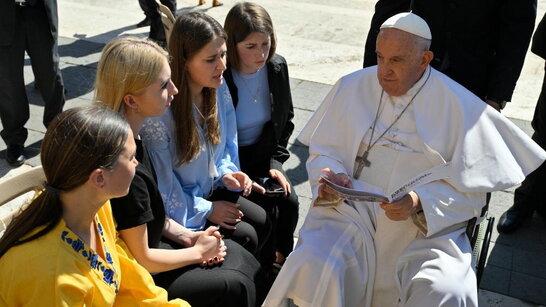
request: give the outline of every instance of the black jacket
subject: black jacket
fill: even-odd
[[[545,14],[537,27],[532,40],[531,51],[542,58],[546,60],[546,14]]]
[[[16,20],[22,17],[17,12],[17,6],[14,0],[0,0],[0,46],[8,46],[12,44],[14,33],[15,35]],[[56,39],[58,34],[58,23],[57,0],[32,0],[33,6],[45,9],[46,13],[48,17],[49,25],[52,37]],[[19,9],[25,9],[24,7]]]
[[[543,148],[546,148],[546,74],[545,74],[541,92],[538,99],[532,123],[535,133],[532,138]],[[533,37],[531,48],[532,52],[546,60],[546,13],[537,27]],[[545,73],[546,71],[546,64],[545,66]]]
[[[389,17],[401,12],[409,11],[410,8],[427,22],[432,32],[431,50],[435,53],[431,65],[446,74],[481,98],[489,97],[509,101],[519,77],[533,30],[536,16],[536,0],[388,0],[378,0],[366,43],[366,50],[364,60],[364,67],[376,65],[375,44],[380,25]]]
[[[271,169],[282,170],[282,165],[289,157],[289,153],[287,149],[289,139],[294,129],[294,125],[292,121],[294,114],[289,79],[287,63],[283,57],[275,54],[267,64],[268,75],[268,79],[271,101],[271,120],[266,123],[258,140],[255,144],[243,147],[239,147],[239,156],[242,170],[251,176],[262,177]],[[238,103],[238,91],[233,79],[232,69],[228,66],[227,70],[224,73],[224,78],[229,88],[233,101],[235,109]]]

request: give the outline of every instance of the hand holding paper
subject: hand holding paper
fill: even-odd
[[[338,195],[337,191],[331,188],[329,184],[324,184],[326,181],[331,182],[338,186],[348,188],[352,188],[353,186],[351,180],[348,175],[344,173],[340,173],[336,174],[332,172],[328,167],[322,170],[323,175],[319,179],[319,183],[322,183],[318,191],[318,198],[315,200],[314,205],[320,205],[325,206],[330,205],[334,205],[341,201],[341,199]]]
[[[355,201],[381,202],[390,203],[400,199],[406,195],[416,187],[438,180],[445,179],[450,177],[451,166],[450,162],[433,167],[416,176],[401,186],[391,191],[386,191],[379,187],[372,185],[360,180],[351,180],[347,177],[351,183],[342,185],[339,177],[334,177],[326,173],[320,178],[319,182],[323,182],[326,187],[321,190],[326,191],[332,192],[340,198]],[[319,189],[319,199],[321,194]],[[339,176],[340,174],[335,175]]]
[[[411,215],[422,209],[419,197],[415,192],[411,191],[399,200],[391,203],[381,202],[380,207],[384,210],[386,215],[390,220],[397,221],[401,221],[406,220],[411,217]]]

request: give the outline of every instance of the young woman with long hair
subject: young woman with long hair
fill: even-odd
[[[260,265],[249,252],[231,240],[223,240],[216,226],[211,226],[202,231],[191,231],[165,215],[165,211],[154,173],[154,169],[147,151],[139,136],[144,120],[149,117],[163,115],[178,91],[171,79],[171,73],[167,53],[155,43],[142,39],[126,37],[112,41],[105,46],[98,66],[96,82],[96,102],[118,112],[126,118],[134,134],[137,147],[136,158],[139,163],[127,196],[111,200],[118,231],[125,244],[137,261],[153,273],[156,284],[165,288],[171,298],[178,297],[188,301],[193,306],[254,306],[262,301],[265,293],[264,278],[260,270]]]
[[[227,52],[228,66],[224,76],[232,97],[236,112],[238,133],[239,154],[241,169],[257,182],[273,182],[277,189],[270,188],[265,195],[253,193],[250,199],[264,207],[270,216],[274,226],[267,251],[272,262],[277,270],[294,247],[293,237],[299,214],[299,204],[297,196],[283,168],[283,163],[289,158],[288,141],[294,129],[293,119],[294,115],[287,63],[283,57],[275,53],[277,42],[271,18],[262,6],[249,2],[236,3],[227,14],[224,27],[227,33]]]
[[[50,123],[41,147],[41,160],[46,179],[44,187],[8,226],[0,242],[0,306],[15,306],[190,306],[180,299],[168,303],[166,291],[154,285],[151,275],[116,243],[117,236],[109,199],[126,195],[138,164],[135,158],[136,147],[131,129],[122,116],[105,108],[88,107],[70,109],[60,114]]]
[[[158,178],[158,185],[164,200],[168,216],[191,230],[200,230],[212,225],[220,225],[222,234],[238,242],[257,256],[269,235],[271,226],[264,209],[244,197],[249,195],[254,188],[263,193],[263,188],[254,184],[247,175],[239,170],[235,115],[229,92],[223,81],[222,74],[225,69],[226,35],[219,23],[211,17],[201,12],[189,12],[179,16],[174,24],[169,45],[173,81],[180,91],[173,101],[171,106],[163,116],[146,120],[142,131],[143,139],[147,146]]]

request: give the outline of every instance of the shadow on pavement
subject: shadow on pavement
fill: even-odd
[[[291,181],[293,186],[306,182],[308,179],[306,168],[306,162],[309,156],[308,147],[303,144],[297,140],[293,141],[295,143],[290,145],[288,149],[292,155],[295,155],[299,160],[299,164],[294,168],[287,170],[286,172]]]
[[[546,288],[544,284],[544,276],[546,276],[546,223],[545,219],[535,213],[532,217],[528,219],[522,227],[515,232],[510,234],[499,234],[490,252],[489,258],[487,262],[481,284],[481,288],[487,290],[503,294],[536,304],[546,305]]]

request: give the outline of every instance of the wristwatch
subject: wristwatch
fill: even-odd
[[[491,97],[486,97],[485,101],[489,100],[494,102],[498,104],[501,110],[504,109],[508,101],[495,98]]]

